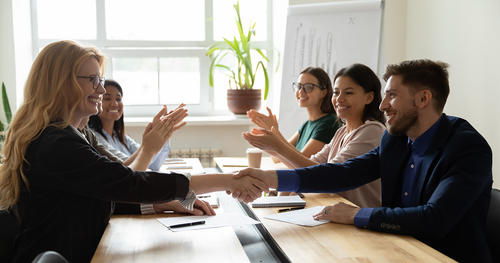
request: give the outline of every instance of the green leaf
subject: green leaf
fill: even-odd
[[[7,124],[10,124],[12,118],[12,114],[10,106],[9,101],[6,90],[4,82],[2,82],[2,99],[5,115],[7,122]]]
[[[243,50],[244,48],[245,50],[248,45],[248,41],[243,31],[243,27],[242,26],[241,21],[237,20],[236,19],[237,27],[239,34]]]
[[[235,78],[235,74],[233,70],[229,67],[225,65],[220,64],[216,64],[215,67],[224,69],[231,73],[230,78],[231,76],[234,80]]]
[[[279,51],[277,50],[276,49],[277,54],[277,58],[276,62],[277,60],[275,71],[276,72],[278,71],[280,64],[280,56],[281,56]]]
[[[260,65],[264,73],[265,81],[264,98],[264,100],[266,100],[268,95],[269,89],[269,81],[267,71],[265,67],[265,66],[262,61],[259,61],[256,68],[256,73],[259,66]]]
[[[5,128],[5,127],[2,121],[0,121],[0,132],[3,132]]]
[[[218,64],[229,52],[227,51],[222,51],[224,52],[220,52],[212,58],[209,68],[209,83],[212,88],[214,85],[214,69]],[[234,72],[232,72],[232,73],[234,77]]]
[[[257,48],[255,49],[268,63],[269,60],[267,56],[260,50],[262,49]]]

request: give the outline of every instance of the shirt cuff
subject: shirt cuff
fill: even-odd
[[[154,214],[157,212],[154,209],[153,204],[140,204],[140,208],[141,214],[146,215],[150,214]]]
[[[361,208],[355,216],[354,219],[354,224],[356,227],[363,228],[367,228],[369,224],[369,221],[373,208]]]
[[[185,198],[185,199],[180,201],[181,204],[184,208],[189,210],[192,211],[194,207],[194,204],[196,200],[196,195],[194,191],[192,190],[190,190]]]
[[[299,188],[300,183],[300,179],[298,175],[295,171],[296,170],[277,170],[278,182],[278,191],[287,191],[296,192]]]

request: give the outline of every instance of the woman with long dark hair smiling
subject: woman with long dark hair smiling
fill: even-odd
[[[294,135],[288,141],[289,145],[293,146],[306,157],[308,157],[322,149],[324,145],[330,141],[338,126],[336,121],[337,119],[331,100],[333,92],[331,81],[327,73],[322,69],[318,67],[306,67],[299,75],[297,81],[291,84],[295,92],[295,98],[299,106],[307,111],[308,118]],[[264,115],[252,109],[246,113],[253,123],[269,131],[273,130],[282,137],[278,130],[278,123],[276,117],[268,107],[269,116]]]
[[[378,107],[381,101],[381,84],[375,73],[367,66],[360,64],[354,64],[340,70],[334,78],[333,94],[331,103],[335,109],[342,125],[337,131],[330,143],[324,146],[322,150],[308,158],[289,145],[276,132],[261,129],[243,134],[244,138],[253,145],[268,152],[278,158],[290,168],[295,168],[311,166],[320,163],[339,163],[365,153],[378,146],[382,135],[385,130],[385,117]],[[380,207],[381,199],[380,178],[372,182],[353,190],[337,193],[362,207]]]
[[[89,127],[93,129],[99,142],[100,143],[110,148],[114,149],[113,153],[123,161],[133,161],[135,154],[141,145],[134,141],[131,137],[126,134],[125,129],[123,109],[123,90],[119,83],[113,80],[105,80],[105,86],[106,91],[103,96],[102,105],[102,111],[97,115],[91,116],[88,123]],[[150,162],[149,167],[151,170],[158,171],[170,152],[170,147],[168,139],[167,141]],[[182,108],[182,104],[177,108]]]

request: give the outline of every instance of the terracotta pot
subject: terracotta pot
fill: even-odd
[[[247,111],[251,109],[259,110],[261,103],[261,89],[227,89],[227,99],[229,110],[235,114],[246,114]]]

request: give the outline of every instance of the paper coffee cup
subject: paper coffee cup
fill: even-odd
[[[257,148],[248,148],[246,152],[247,154],[248,163],[248,167],[255,168],[260,168],[262,156],[262,150],[261,150]]]

